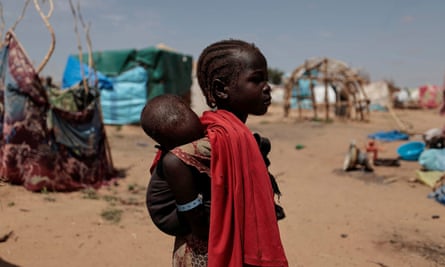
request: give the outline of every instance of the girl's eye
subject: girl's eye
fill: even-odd
[[[250,81],[256,83],[260,83],[264,81],[265,81],[264,77],[260,76],[254,76],[250,78]]]

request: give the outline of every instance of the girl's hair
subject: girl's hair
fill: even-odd
[[[215,79],[219,79],[223,82],[229,85],[236,81],[240,72],[243,68],[240,61],[236,57],[237,53],[245,51],[256,53],[264,57],[258,48],[252,43],[248,43],[242,40],[231,39],[227,40],[223,40],[212,44],[206,47],[201,54],[198,60],[197,69],[197,76],[200,87],[206,99],[207,105],[210,107],[214,107],[215,103],[210,103],[209,97],[211,93],[210,91],[212,83]]]

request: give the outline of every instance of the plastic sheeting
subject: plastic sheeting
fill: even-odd
[[[141,67],[135,67],[135,68],[127,71],[112,79],[113,89],[101,90],[101,104],[104,123],[107,124],[123,125],[140,122],[140,114],[147,100],[147,91],[146,87],[148,79],[147,71]]]
[[[95,63],[94,66],[96,70],[108,77],[115,77],[119,76],[123,73],[136,67],[141,66],[145,68],[150,78],[147,88],[147,100],[159,95],[168,93],[182,96],[186,95],[190,92],[192,83],[192,72],[193,60],[191,56],[176,52],[152,47],[142,49],[112,50],[107,51],[93,52],[92,56]],[[82,62],[88,63],[88,54],[82,54]]]
[[[429,149],[422,152],[418,160],[419,164],[423,167],[423,169],[431,171],[445,171],[445,149]]]
[[[98,83],[97,87],[100,89],[112,88],[112,83],[110,79],[103,74],[88,67],[90,66],[83,63],[82,66],[78,59],[73,56],[69,56],[67,60],[66,66],[64,72],[62,82],[62,88],[70,88],[80,83],[85,76],[91,86],[95,84],[97,78]]]

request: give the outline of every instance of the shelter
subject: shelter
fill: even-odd
[[[111,179],[115,174],[109,149],[107,145],[105,130],[102,122],[98,102],[99,92],[93,88],[78,86],[68,89],[63,92],[55,88],[45,88],[39,79],[38,74],[13,32],[8,32],[5,41],[5,45],[2,50],[0,66],[1,76],[0,91],[2,96],[1,123],[1,132],[0,173],[1,179],[12,184],[19,184],[32,191],[48,190],[53,191],[71,191],[89,187],[98,188],[106,181]]]
[[[87,69],[88,54],[81,55],[82,67],[78,60],[79,56],[72,55],[68,57],[63,79],[63,87],[69,87],[82,81],[81,68],[85,69],[85,73],[95,72],[101,92],[101,106],[105,124],[127,124],[139,122],[140,113],[146,102],[156,96],[168,93],[182,96],[190,105],[191,97],[192,73],[192,57],[166,48],[164,46],[157,47],[150,47],[138,50],[134,49],[128,49],[92,52],[92,59],[94,63],[93,69]]]
[[[98,88],[90,86],[84,82],[64,90],[54,87],[51,83],[43,84],[39,75],[52,55],[55,45],[55,35],[49,19],[53,11],[53,1],[49,0],[49,12],[45,15],[41,10],[39,1],[35,0],[34,4],[51,35],[51,40],[48,52],[37,68],[34,67],[14,33],[14,28],[21,19],[28,2],[26,2],[22,14],[6,35],[0,49],[0,179],[11,184],[23,185],[26,189],[37,192],[46,191],[73,191],[86,188],[97,188],[115,177],[117,173],[113,165],[100,110]]]
[[[315,58],[307,60],[301,65],[294,70],[285,85],[284,110],[285,117],[289,115],[292,99],[296,102],[300,118],[302,115],[302,111],[305,100],[309,100],[310,106],[314,113],[314,117],[318,120],[318,108],[324,107],[326,121],[330,116],[330,109],[332,104],[335,108],[335,115],[350,118],[355,118],[361,120],[366,120],[369,116],[369,100],[363,88],[368,81],[351,68],[345,63],[338,60],[327,58]]]
[[[387,106],[391,105],[392,99],[392,94],[389,87],[387,82],[383,81],[376,81],[378,82],[373,82],[365,85],[363,89],[364,89],[364,91],[367,95],[370,101],[370,109],[373,110],[385,110]]]
[[[435,85],[425,84],[427,85],[423,85],[418,88],[419,93],[418,98],[418,102],[420,107],[426,109],[435,109],[441,106],[444,100],[443,99],[443,92],[444,92],[442,87]]]

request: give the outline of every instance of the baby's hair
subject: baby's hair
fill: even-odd
[[[242,40],[230,39],[228,40],[223,40],[212,44],[205,48],[198,59],[197,72],[198,82],[204,95],[206,98],[208,106],[213,107],[214,103],[209,103],[209,92],[214,79],[219,79],[229,85],[236,80],[243,67],[240,61],[233,56],[238,52],[247,51],[257,53],[262,56],[263,56],[259,49],[252,43],[248,43]]]
[[[199,119],[182,98],[176,95],[168,94],[164,94],[156,97],[148,101],[141,113],[141,118],[140,120],[141,126],[145,133],[162,146],[169,148],[186,143],[200,137],[201,129],[196,129],[195,125],[199,123]]]

